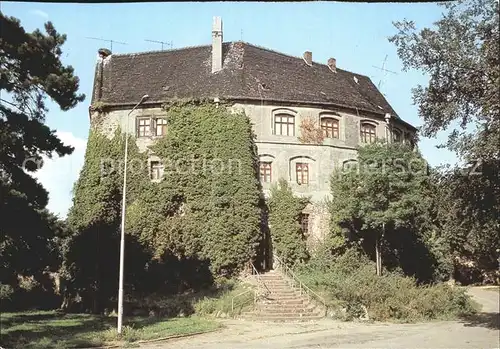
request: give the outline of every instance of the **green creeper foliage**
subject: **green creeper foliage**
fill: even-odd
[[[192,257],[209,261],[212,272],[216,275],[231,275],[239,270],[254,257],[261,237],[259,226],[262,204],[256,164],[257,154],[250,122],[245,115],[231,112],[223,106],[218,107],[210,103],[185,101],[166,105],[168,128],[167,135],[158,140],[150,149],[161,159],[165,167],[162,181],[149,184],[129,207],[127,225],[129,232],[133,234],[159,258],[166,253],[172,253],[181,258]]]
[[[271,194],[268,201],[269,213],[269,225],[272,238],[273,248],[286,265],[292,265],[307,260],[308,256],[305,239],[303,235],[300,223],[300,216],[309,199],[295,197],[292,191],[286,180],[280,178],[279,182],[271,187]]]
[[[75,184],[74,191],[73,205],[68,214],[68,221],[72,228],[79,230],[97,223],[115,224],[119,223],[121,215],[121,197],[123,188],[124,146],[125,137],[121,135],[121,131],[118,127],[112,139],[110,139],[95,129],[91,129],[88,140],[84,164],[78,180]],[[133,137],[129,136],[128,155],[127,188],[127,198],[129,203],[133,201],[142,187],[146,186],[144,182],[148,175],[146,155],[140,153]],[[138,166],[138,162],[142,163],[142,167]]]
[[[119,240],[123,179],[124,137],[118,128],[113,137],[109,138],[91,128],[88,141],[84,164],[74,188],[73,205],[68,214],[67,222],[74,233],[66,243],[64,249],[64,262],[62,272],[66,287],[66,297],[70,298],[77,293],[83,298],[84,308],[90,308],[95,312],[102,310],[106,301],[115,296],[118,282]],[[132,202],[140,191],[144,181],[147,181],[146,155],[139,153],[134,138],[129,136],[127,194],[128,202]],[[130,288],[134,282],[140,282],[133,276],[141,270],[150,258],[132,238],[126,237],[126,282]],[[140,162],[144,165],[141,167],[136,164]]]

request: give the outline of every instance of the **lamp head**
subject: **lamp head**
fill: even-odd
[[[145,94],[147,95],[144,95],[141,99],[141,103],[147,100],[148,98],[149,100],[149,95]]]

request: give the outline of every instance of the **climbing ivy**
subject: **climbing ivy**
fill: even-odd
[[[308,199],[294,196],[291,188],[288,184],[286,180],[280,178],[279,182],[271,187],[271,194],[268,201],[269,213],[269,224],[274,250],[286,265],[292,265],[298,262],[305,261],[308,257],[305,239],[303,235],[300,223],[300,216],[308,201]]]
[[[154,255],[159,258],[166,252],[173,253],[181,258],[195,257],[210,262],[210,268],[215,275],[231,275],[241,269],[255,254],[260,238],[261,199],[256,165],[257,153],[250,122],[245,115],[231,112],[222,104],[218,106],[204,101],[179,100],[166,105],[168,129],[167,135],[158,140],[150,149],[159,157],[165,166],[162,181],[147,186],[130,206],[128,212],[127,227],[141,242],[149,247]]]
[[[84,309],[91,309],[95,312],[101,311],[108,300],[116,295],[118,272],[121,207],[123,180],[124,137],[118,128],[113,137],[109,138],[95,129],[90,130],[84,164],[74,188],[73,205],[69,211],[67,220],[73,234],[64,245],[62,274],[65,287],[65,296],[64,307],[70,307],[69,301],[77,294],[82,298]],[[131,203],[142,189],[144,179],[147,174],[147,167],[137,165],[146,163],[145,154],[141,154],[134,141],[133,137],[129,136],[128,160],[127,202]],[[141,269],[150,258],[132,239],[128,238],[126,250],[126,282],[132,284],[137,281],[133,276]]]

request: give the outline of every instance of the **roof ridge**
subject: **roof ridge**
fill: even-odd
[[[179,51],[192,49],[206,47],[210,47],[212,44],[207,44],[203,45],[195,45],[172,49],[162,50],[144,51],[132,53],[127,53],[111,54],[111,56],[120,57],[132,56],[154,54],[166,53]],[[223,42],[223,44],[227,44],[229,45],[237,43],[242,43],[253,47],[259,49],[263,50],[283,56],[301,60],[303,59],[302,57],[289,54],[271,49],[267,47],[263,46],[240,40],[234,41]],[[339,71],[353,75],[365,77],[369,79],[370,78],[366,75],[353,72],[343,69],[337,67],[337,71]],[[312,60],[314,63],[321,66],[328,67],[327,64]]]
[[[243,41],[237,41],[235,42],[240,42],[253,47],[264,50],[284,56],[296,59],[303,60],[303,57],[297,56],[296,56],[278,51],[262,46]],[[354,75],[365,77],[369,79],[370,78],[366,75],[353,72],[343,69],[336,67],[337,71],[339,71],[347,73]],[[323,63],[316,61],[313,60],[312,62],[317,64],[328,68],[328,64]]]
[[[180,51],[198,48],[206,47],[210,47],[211,45],[212,44],[208,45],[204,44],[206,45],[195,45],[172,49],[162,50],[145,51],[130,53],[123,53],[113,54],[112,52],[111,56],[118,56],[122,57],[129,56],[143,55],[152,54],[167,53],[171,52]]]

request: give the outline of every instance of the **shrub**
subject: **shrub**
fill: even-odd
[[[386,272],[381,276],[375,275],[375,264],[356,250],[350,248],[344,255],[327,259],[315,257],[309,263],[299,267],[297,273],[310,287],[324,295],[331,310],[330,315],[347,320],[358,318],[364,314],[366,309],[371,320],[383,320],[416,321],[436,319],[447,319],[475,312],[471,301],[463,289],[453,288],[445,284],[439,284],[423,287],[417,286],[415,278],[407,277],[397,272]]]
[[[213,287],[200,292],[187,292],[182,294],[167,296],[156,294],[152,294],[146,297],[134,299],[129,302],[128,311],[131,315],[146,315],[162,317],[178,317],[195,315],[206,316],[231,316],[239,314],[243,310],[252,307],[254,294],[253,292],[241,293],[250,290],[251,285],[240,283],[230,280],[225,280]],[[232,301],[235,296],[234,311],[232,309]]]
[[[254,292],[250,288],[245,285],[239,285],[231,290],[227,290],[214,297],[205,297],[194,304],[195,313],[199,315],[219,315],[226,316],[224,315],[233,316],[239,314],[244,310],[251,308],[253,305]],[[234,309],[233,306],[233,297],[234,299]]]
[[[275,251],[278,256],[282,259],[284,263],[291,265],[307,260],[308,256],[305,239],[300,224],[300,216],[307,203],[307,199],[296,197],[291,188],[285,179],[280,178],[279,182],[271,187],[271,194],[268,201],[269,213],[269,225]]]
[[[14,292],[12,286],[0,283],[0,300],[9,299],[11,299],[10,298]]]

